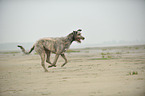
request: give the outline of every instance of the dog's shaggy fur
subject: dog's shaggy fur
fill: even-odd
[[[45,71],[45,72],[49,71],[45,68],[45,55],[47,55],[47,57],[46,62],[52,65],[48,66],[48,68],[52,67],[56,67],[56,63],[58,59],[59,55],[61,55],[65,61],[63,65],[62,64],[62,68],[67,62],[67,60],[64,54],[64,53],[69,47],[73,41],[76,41],[80,43],[82,42],[80,41],[85,39],[82,35],[81,37],[81,32],[82,30],[80,29],[76,31],[74,31],[67,36],[66,37],[50,38],[43,38],[37,41],[33,46],[29,52],[26,52],[24,48],[22,46],[18,45],[19,49],[20,47],[22,51],[24,54],[29,54],[34,50],[40,55],[41,59],[41,64]],[[50,61],[50,56],[51,52],[56,54],[55,57],[54,61],[52,64]]]

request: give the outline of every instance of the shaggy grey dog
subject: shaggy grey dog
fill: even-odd
[[[24,48],[22,46],[18,45],[19,49],[20,47],[22,51],[24,54],[29,54],[34,50],[40,55],[41,59],[41,64],[45,71],[45,72],[49,71],[45,68],[45,56],[47,56],[46,61],[48,63],[52,65],[48,66],[48,68],[52,67],[56,67],[56,63],[58,59],[59,55],[61,55],[65,61],[62,66],[63,67],[67,62],[67,61],[66,57],[64,53],[69,47],[72,43],[74,41],[76,41],[80,43],[82,42],[80,41],[86,39],[82,36],[81,35],[81,31],[83,30],[79,29],[76,31],[74,31],[65,37],[49,38],[50,37],[46,38],[43,38],[37,41],[33,46],[29,52],[26,52]],[[56,54],[55,57],[54,61],[52,64],[50,61],[50,56],[51,52]]]

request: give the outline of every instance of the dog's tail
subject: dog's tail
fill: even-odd
[[[29,54],[34,50],[35,46],[34,44],[33,46],[30,50],[29,52],[25,52],[27,51],[23,48],[24,47],[19,45],[16,47],[19,47],[22,51],[24,54]]]

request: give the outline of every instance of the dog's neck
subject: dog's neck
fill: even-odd
[[[67,37],[66,41],[72,43],[74,40],[75,42],[74,34],[72,33],[70,33]]]
[[[75,42],[75,39],[73,33],[69,33],[71,34],[67,35],[64,43],[65,43],[65,49],[68,49],[70,45],[71,45],[74,40]]]

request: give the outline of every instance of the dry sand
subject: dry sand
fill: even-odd
[[[0,55],[0,96],[145,96],[145,45],[140,46],[135,46],[113,47],[96,48],[74,49],[78,51],[76,52],[66,53],[68,61],[67,65],[61,68],[60,66],[65,61],[60,57],[57,63],[57,68],[50,68],[48,72],[44,72],[43,68],[41,67],[40,60],[39,56],[33,53],[32,55],[23,55],[22,53],[10,52],[1,52]],[[52,55],[51,60],[54,60],[54,55]],[[46,68],[48,65],[46,63]]]

